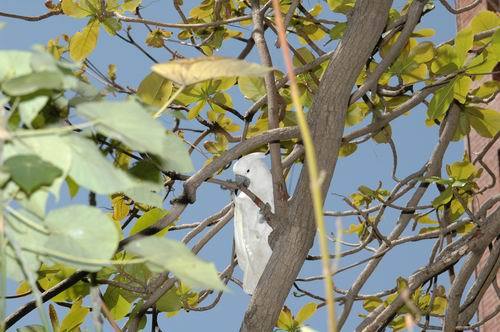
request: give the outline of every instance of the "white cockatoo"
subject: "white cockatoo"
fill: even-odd
[[[259,207],[242,191],[234,198],[235,207],[234,214],[235,244],[235,249],[239,265],[244,272],[243,281],[243,290],[248,294],[252,295],[272,253],[272,250],[267,240],[272,229],[261,212]],[[236,182],[246,187],[261,200],[271,206],[271,211],[274,211],[272,176],[267,166],[264,161],[265,156],[264,153],[252,153],[242,157],[236,162],[233,167]]]

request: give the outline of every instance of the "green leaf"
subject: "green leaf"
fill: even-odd
[[[453,91],[455,80],[453,80],[447,84],[443,87],[439,89],[435,92],[433,97],[430,102],[427,112],[428,118],[432,120],[436,119],[440,119],[447,111],[452,101],[454,96]]]
[[[163,145],[163,152],[161,156],[162,160],[162,168],[165,170],[169,170],[184,173],[192,172],[194,168],[192,161],[185,143],[176,135],[167,131],[166,139]]]
[[[55,179],[62,175],[62,171],[58,168],[34,155],[18,155],[12,157],[5,161],[4,166],[6,170],[10,175],[12,180],[27,194],[29,195],[41,187],[50,185]]]
[[[467,95],[472,84],[472,79],[468,76],[462,76],[458,78],[457,78],[454,85],[454,99],[456,99],[459,103],[464,104],[465,104]]]
[[[82,307],[82,300],[78,300],[73,303],[69,312],[63,320],[60,327],[60,332],[68,332],[73,331],[79,327],[84,321],[90,310],[89,308]]]
[[[491,54],[486,50],[481,53],[474,58],[467,64],[467,68],[466,73],[475,75],[473,74],[483,75],[492,73],[493,70],[498,62],[495,54]]]
[[[181,309],[183,305],[181,300],[178,294],[177,293],[176,289],[171,289],[165,293],[156,303],[156,308],[161,312],[173,312],[177,311]]]
[[[458,69],[458,67],[455,62],[456,57],[456,53],[455,48],[448,44],[445,44],[436,49],[436,53],[434,61],[431,64],[431,71],[435,74],[441,75],[450,73]]]
[[[31,62],[32,53],[28,52],[20,51],[7,50],[3,51],[0,51],[0,82],[13,78],[26,75],[32,72],[32,69],[30,64]]]
[[[47,71],[45,72],[41,72],[33,73],[11,79],[7,81],[2,84],[2,88],[5,93],[12,96],[21,96],[30,94],[40,90],[49,90],[53,89],[58,90],[63,88],[63,78],[61,74],[57,72],[51,72]]]
[[[452,199],[453,195],[452,188],[450,187],[448,188],[447,188],[442,192],[441,192],[439,196],[435,198],[432,202],[432,205],[436,208],[437,208],[444,205],[449,202]]]
[[[466,112],[468,116],[469,121],[474,130],[484,137],[491,138],[495,136],[500,130],[500,112],[492,110],[475,107],[467,107]]]
[[[474,90],[473,89],[472,94],[479,98],[485,99],[490,97],[495,94],[500,90],[500,81],[491,80],[485,82],[480,86]]]
[[[153,72],[145,77],[141,82],[138,88],[137,93],[141,100],[147,104],[160,107],[165,104],[168,99],[172,93],[172,82]]]
[[[145,204],[152,207],[159,207],[163,206],[163,200],[165,196],[165,191],[161,183],[155,183],[143,181],[140,181],[140,184],[134,186],[123,191],[124,194],[129,197],[135,202]]]
[[[24,124],[30,127],[32,122],[38,114],[46,105],[50,97],[44,95],[40,95],[30,99],[23,101],[19,103],[19,110],[21,118]]]
[[[133,242],[126,245],[126,250],[143,257],[148,261],[147,266],[154,272],[159,272],[170,271],[183,282],[192,287],[208,288],[219,290],[225,290],[225,286],[219,279],[217,272],[213,263],[208,263],[203,261],[196,256],[182,243],[164,238],[156,237],[148,237]]]
[[[265,87],[264,79],[260,77],[243,76],[238,79],[238,86],[240,90],[244,97],[253,101],[256,101],[267,93]]]
[[[347,22],[342,22],[335,24],[335,25],[329,32],[329,34],[332,40],[334,40],[341,39],[347,27]]]
[[[132,100],[128,101],[121,101],[115,102],[111,101],[91,102],[78,105],[76,109],[77,113],[92,121],[96,121],[95,127],[97,131],[108,137],[116,139],[120,141],[131,148],[141,152],[149,152],[158,155],[162,155],[163,151],[163,143],[165,139],[164,129],[160,122],[154,120],[152,116],[137,102]]]
[[[119,235],[114,223],[107,215],[97,208],[83,205],[74,205],[51,211],[46,218],[45,223],[51,233],[48,238],[45,244],[45,248],[64,254],[64,255],[78,258],[78,261],[60,257],[50,257],[53,260],[78,269],[82,269],[88,271],[99,271],[104,264],[103,261],[111,260],[118,246],[119,239]]]
[[[136,222],[130,231],[130,235],[133,235],[141,231],[154,224],[162,218],[169,214],[169,211],[159,208],[155,208],[145,213],[139,218],[138,218]],[[157,236],[164,236],[168,231],[168,227],[155,234]]]
[[[379,305],[383,303],[384,302],[380,299],[376,297],[371,297],[363,301],[363,308],[368,311],[370,312],[376,309]]]
[[[43,160],[55,166],[61,170],[63,174],[60,178],[55,180],[48,190],[54,195],[56,200],[59,199],[59,192],[64,177],[68,174],[71,164],[71,151],[68,145],[59,137],[55,135],[43,135],[39,136],[24,137],[21,139],[16,139],[5,145],[5,158],[16,155],[23,154],[35,154]]]
[[[42,248],[47,238],[46,229],[38,217],[23,209],[16,209],[17,213],[15,215],[10,213],[5,213],[6,228],[15,239],[18,244],[23,248],[27,246],[31,248]],[[9,244],[6,248],[6,266],[7,276],[11,279],[17,281],[22,281],[26,279],[20,262],[11,246]],[[25,250],[21,250],[21,254],[29,273],[33,274],[34,278],[41,264],[39,255],[34,252]]]
[[[110,18],[107,18],[102,21],[102,25],[107,33],[111,36],[117,35],[115,34],[122,29],[122,27],[121,23],[118,19],[109,17]]]
[[[70,56],[74,61],[81,61],[85,59],[92,53],[96,46],[98,38],[100,25],[97,20],[91,19],[81,32],[76,32],[71,39],[70,44],[69,50]]]
[[[71,147],[71,155],[72,161],[69,173],[73,180],[81,186],[91,190],[99,194],[110,194],[124,191],[138,185],[137,181],[134,180],[119,168],[114,167],[112,163],[103,156],[96,146],[90,141],[82,137],[70,135],[64,138],[65,143]]]
[[[121,294],[122,289],[114,286],[109,286],[103,296],[105,304],[109,309],[111,314],[115,320],[119,320],[125,317],[130,311],[132,304],[126,297]]]
[[[152,70],[162,76],[182,86],[186,86],[207,80],[217,78],[239,76],[263,76],[273,69],[268,67],[236,59],[217,57],[203,57],[205,58],[184,59],[174,60],[166,63],[153,65]]]

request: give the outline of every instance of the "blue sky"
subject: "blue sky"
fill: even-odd
[[[360,146],[354,155],[341,159],[337,166],[330,192],[347,195],[356,191],[358,186],[363,184],[373,188],[382,180],[385,188],[391,188],[392,157],[388,146],[376,144],[370,141]],[[208,331],[237,331],[250,298],[237,287],[230,285],[232,292],[224,295],[219,306],[208,312],[181,313],[174,317],[160,319],[163,331],[193,332],[202,329]],[[409,115],[396,120],[392,127],[399,155],[398,175],[404,176],[420,168],[428,157],[437,140],[437,127],[427,128],[424,123],[426,109],[420,106]],[[40,22],[27,22],[1,18],[7,25],[0,32],[1,49],[27,49],[34,44],[44,44],[62,32],[71,35],[83,27],[86,21],[59,16]],[[115,38],[111,38],[102,30],[98,46],[90,58],[104,72],[108,64],[113,63],[117,65],[118,80],[121,84],[136,87],[149,70],[152,63],[134,48]],[[397,252],[388,254],[379,266],[373,276],[363,289],[363,293],[373,292],[379,289],[392,287],[397,276],[407,276],[426,262],[426,255],[431,248],[427,245],[411,245],[401,246]],[[195,222],[212,213],[217,211],[229,201],[229,193],[220,191],[218,187],[208,184],[199,189],[197,205],[189,207],[182,217],[181,223]],[[228,224],[201,253],[201,257],[215,262],[219,269],[223,269],[229,261],[232,238],[232,224]],[[437,43],[453,38],[456,28],[454,17],[438,5],[434,11],[425,16],[420,26],[435,28],[436,34],[431,40]],[[144,17],[167,22],[178,22],[170,1],[156,0],[143,0],[146,7],[143,11]],[[36,15],[44,13],[43,0],[2,0],[0,11]],[[348,289],[361,269],[357,268],[336,276],[334,280],[339,288]],[[463,142],[456,142],[451,145],[446,157],[447,162],[459,160],[463,152]],[[307,323],[318,331],[326,330],[324,307]],[[325,210],[335,210],[346,209],[345,203],[331,193],[326,199]],[[300,276],[320,275],[319,262],[306,262]],[[286,304],[295,312],[310,300],[291,296]],[[396,220],[396,214],[388,213],[381,225],[382,231],[390,232]],[[241,49],[241,43],[232,42],[229,47],[221,51],[218,55],[235,56]],[[139,43],[144,42],[145,28],[134,26],[133,35]],[[234,108],[243,111],[251,104],[239,97],[234,99]],[[162,50],[149,49],[159,61],[167,61],[170,55]],[[301,285],[318,294],[322,294],[322,283]],[[278,50],[272,50],[275,67],[282,68],[281,55]],[[359,320],[353,313],[344,331],[351,331]],[[38,321],[38,315],[34,312],[22,321],[23,325]],[[200,167],[205,159],[195,152],[194,157],[195,166]],[[335,219],[327,219],[329,231],[335,232]],[[21,301],[11,301],[8,306],[8,312],[12,312]],[[344,266],[357,260],[347,258],[340,261],[339,266]],[[299,169],[294,169],[290,177],[291,183],[298,177]],[[346,218],[341,220],[342,228],[347,228],[352,221]],[[304,1],[304,5],[310,9],[316,1]],[[188,8],[196,2],[186,0],[183,8]],[[259,61],[254,51],[248,59],[252,61]],[[188,56],[197,55],[183,47],[184,54]],[[354,314],[364,312],[357,306],[353,310]],[[222,173],[221,178],[230,178],[231,173]],[[269,34],[269,39],[274,43],[275,37]],[[317,255],[318,251],[314,246],[312,253]],[[14,293],[12,283],[8,293]],[[396,7],[401,8],[400,1],[396,1]],[[333,43],[328,45],[329,50],[335,47]],[[248,36],[250,32],[248,28],[243,32]],[[170,44],[174,49],[178,44]],[[356,239],[347,237],[351,242]],[[68,203],[64,201],[56,205]]]

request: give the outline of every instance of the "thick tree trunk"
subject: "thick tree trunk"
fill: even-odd
[[[344,127],[345,115],[354,83],[377,43],[385,27],[392,0],[358,0],[348,24],[348,28],[323,77],[308,118],[318,158],[318,167],[324,175],[322,190],[324,198],[329,187],[338,156]],[[280,233],[272,255],[245,315],[240,331],[247,332],[263,332],[272,331],[287,296],[313,242],[316,230],[307,174],[305,167],[301,173],[298,184],[290,204],[288,216],[279,216],[285,226]]]

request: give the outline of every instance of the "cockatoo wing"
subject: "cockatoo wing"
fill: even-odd
[[[272,229],[267,223],[257,207],[250,198],[245,195],[242,195],[235,198],[235,245],[239,264],[244,273],[243,284],[244,291],[249,294],[253,294],[259,280],[272,253],[272,251],[268,243],[268,237]]]
[[[243,271],[247,270],[249,259],[247,251],[245,244],[244,219],[246,207],[244,201],[235,197],[234,202],[235,202],[234,219],[234,228],[235,250],[238,260],[238,264]]]

